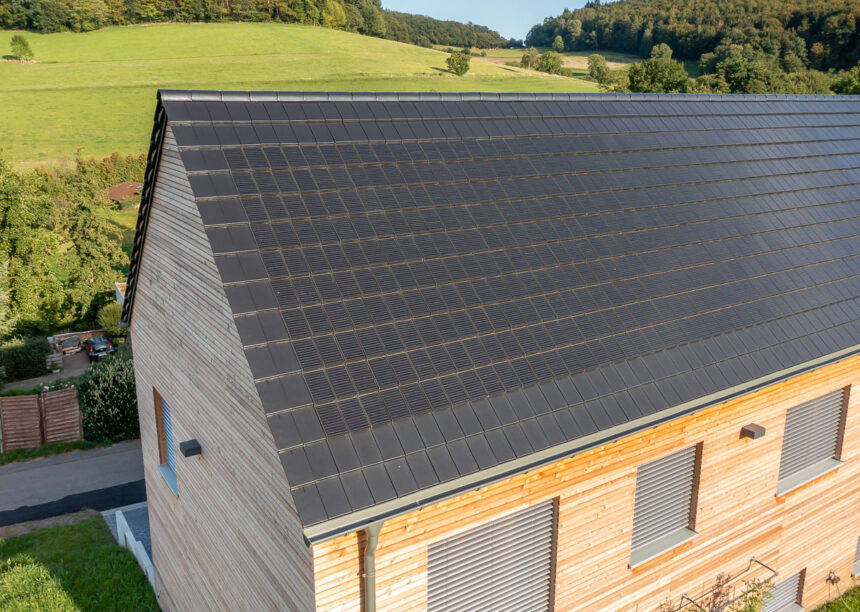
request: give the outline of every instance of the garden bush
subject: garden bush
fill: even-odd
[[[5,377],[8,382],[41,376],[47,373],[46,358],[50,352],[50,347],[46,337],[15,337],[0,343],[0,367],[5,368]]]
[[[133,362],[130,350],[122,348],[114,355],[107,357],[92,365],[78,381],[78,395],[82,413],[82,419],[85,439],[97,441],[109,440],[116,441],[140,437]]]

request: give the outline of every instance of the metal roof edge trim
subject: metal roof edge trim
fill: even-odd
[[[860,353],[860,344],[844,349],[692,401],[571,441],[526,456],[416,493],[304,528],[305,537],[313,544],[362,529],[371,523],[401,515],[457,495],[465,493],[575,455],[585,451],[706,408],[734,399],[786,379],[847,358]]]
[[[660,94],[638,93],[615,94],[611,93],[544,93],[486,92],[325,92],[303,91],[237,91],[161,89],[158,93],[160,101],[221,102],[389,102],[414,101],[588,101],[611,100],[638,101],[671,100],[722,101],[831,101],[860,100],[860,95],[850,95],[840,96],[819,94],[815,95],[793,94]]]
[[[120,320],[121,326],[126,327],[130,325],[136,288],[137,276],[142,256],[154,190],[157,178],[164,138],[168,121],[167,113],[162,102],[161,92],[159,91],[154,115],[152,131],[143,186],[141,190],[141,200],[132,251],[130,259],[129,272],[126,282],[126,293]]]

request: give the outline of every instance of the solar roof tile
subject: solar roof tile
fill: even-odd
[[[253,94],[228,103],[168,100],[165,104],[180,151],[243,347],[279,450],[323,452],[318,481],[307,479],[301,460],[287,472],[304,523],[311,524],[661,410],[855,344],[859,316],[855,211],[858,148],[845,139],[860,134],[855,100],[734,97],[730,99],[597,96],[528,101],[515,94],[491,101],[475,96],[455,101],[395,101],[383,94],[364,100],[318,96],[311,102],[256,102]]]

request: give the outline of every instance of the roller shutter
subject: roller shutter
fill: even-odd
[[[167,464],[171,470],[175,473],[176,469],[174,442],[174,437],[172,427],[172,419],[170,406],[162,399],[161,404],[162,423],[163,427]]]
[[[787,411],[779,474],[781,480],[826,459],[837,459],[843,410],[844,388],[791,408]]]
[[[683,528],[690,528],[691,510],[695,478],[697,447],[693,446],[638,467],[637,474],[633,526],[632,546],[634,550],[659,538]]]
[[[554,504],[551,500],[430,545],[428,551],[428,609],[432,612],[498,611],[523,612],[549,610],[552,581],[552,568],[555,522]]]
[[[774,586],[770,591],[772,597],[766,598],[761,612],[779,612],[792,609],[800,603],[799,590],[801,577],[801,573],[798,572]]]
[[[858,537],[857,544],[854,561],[853,570],[853,575],[856,577],[860,577],[860,537]]]

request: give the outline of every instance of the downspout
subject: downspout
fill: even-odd
[[[364,552],[364,571],[363,575],[364,583],[364,601],[363,612],[376,612],[376,558],[375,554],[378,543],[379,534],[384,521],[377,521],[367,525],[365,529],[365,534],[366,540]]]

